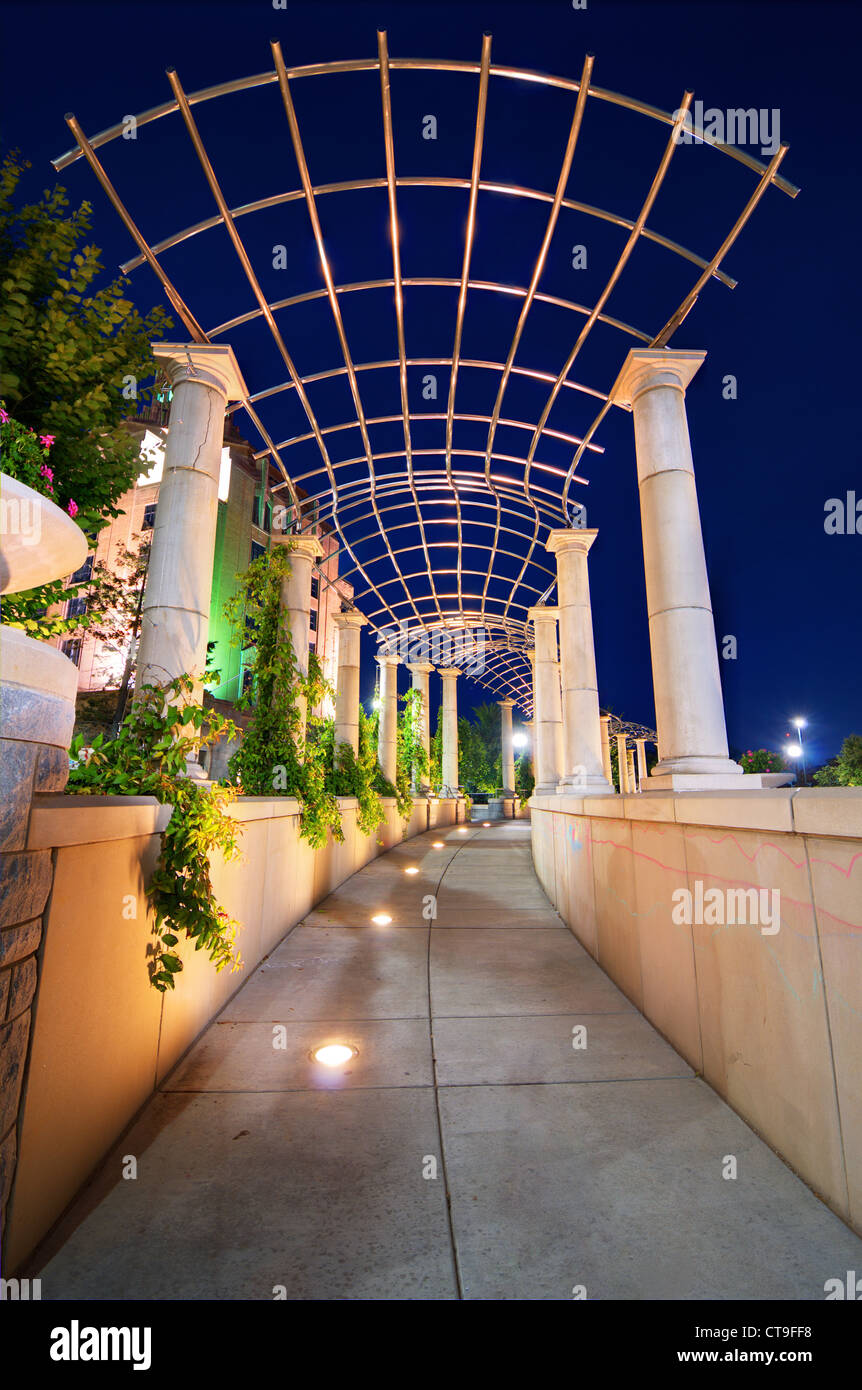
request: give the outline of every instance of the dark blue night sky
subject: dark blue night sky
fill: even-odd
[[[856,5],[588,2],[453,4],[224,4],[202,3],[0,5],[3,145],[19,147],[32,163],[28,193],[54,181],[49,160],[73,144],[63,113],[74,111],[88,135],[171,97],[164,68],[175,65],[186,91],[272,68],[269,39],[279,38],[288,65],[376,55],[376,29],[388,29],[390,55],[479,59],[483,30],[493,34],[492,62],[578,78],[586,52],[596,54],[592,83],[673,111],[688,86],[706,107],[777,108],[788,151],[781,172],[803,190],[795,200],[771,188],[723,266],[740,283],[732,292],[712,279],[671,345],[708,350],[707,360],[688,392],[688,408],[717,632],[737,637],[738,657],[721,663],[730,741],[734,749],[781,746],[793,715],[809,718],[809,763],[828,759],[849,732],[862,733],[859,609],[862,534],[829,535],[824,527],[826,501],[862,491],[857,445],[859,172],[856,105],[860,20]],[[631,719],[654,722],[631,418],[614,409],[596,435],[605,453],[584,458],[577,497],[600,532],[590,558],[600,702]],[[101,151],[108,171],[151,242],[211,214],[215,206],[178,116],[170,116]],[[195,108],[230,205],[299,185],[279,92],[269,87]],[[378,75],[296,81],[293,92],[314,183],[385,174]],[[398,174],[470,174],[475,120],[475,76],[394,73],[392,90]],[[575,100],[569,93],[491,80],[483,177],[554,192]],[[667,138],[667,127],[590,101],[567,195],[633,219],[639,211]],[[754,190],[755,175],[712,149],[680,148],[648,225],[709,258]],[[481,194],[471,277],[527,285],[547,218],[547,205]],[[320,210],[337,284],[392,275],[384,192],[321,198]],[[460,275],[467,193],[421,189],[399,195],[404,275]],[[252,297],[221,227],[165,255],[165,266],[207,328],[252,308]],[[590,305],[599,295],[626,237],[616,227],[564,210],[539,289]],[[606,310],[615,317],[656,333],[697,276],[697,268],[641,241]],[[261,277],[270,300],[320,286],[322,280],[304,205],[298,202],[241,221],[256,267],[270,267],[273,243],[291,246],[290,266]],[[406,298],[409,355],[451,354],[457,292],[414,290]],[[357,362],[397,355],[391,298],[344,295],[345,327]],[[470,294],[463,355],[505,360],[521,301]],[[60,176],[73,202],[92,201],[95,235],[110,273],[136,249],[83,160]],[[286,315],[282,326],[303,375],[341,360],[326,302]],[[558,372],[583,320],[535,304],[517,361]],[[631,341],[610,329],[597,328],[571,375],[580,382],[607,390]],[[265,330],[241,328],[230,337],[252,391],[285,377]],[[593,400],[566,391],[549,424],[577,435],[596,413]],[[457,410],[490,412],[497,384],[465,373]],[[546,396],[523,382],[507,396],[503,413],[535,421]],[[329,421],[348,419],[350,401],[344,380],[312,398]],[[392,379],[375,383],[370,372],[362,385],[367,414],[394,412]],[[294,432],[299,422],[295,400],[261,413],[277,439]],[[147,267],[132,272],[131,294],[143,312],[159,298],[156,281]],[[548,440],[536,457],[566,467],[573,450]],[[422,141],[421,120],[429,111],[438,118],[438,141]],[[571,246],[588,245],[588,269],[572,270]],[[738,400],[722,399],[722,379],[730,373],[738,380]],[[510,430],[498,443],[510,452],[526,444]],[[465,684],[461,708],[489,694]],[[483,447],[468,425],[458,439],[465,448]],[[314,451],[295,456],[298,472],[315,466]],[[446,375],[436,409],[446,410]],[[370,694],[370,660],[361,693]]]

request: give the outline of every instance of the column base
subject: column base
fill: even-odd
[[[534,785],[534,794],[539,795],[554,795],[558,793],[560,789],[560,785],[558,781],[554,781]]]
[[[589,796],[604,795],[616,795],[615,789],[603,776],[597,775],[575,775],[561,779],[556,785],[555,791],[560,794]]]
[[[642,786],[642,794],[653,792],[692,792],[718,790],[754,790],[762,788],[763,782],[760,774],[685,773],[668,773],[656,775],[652,773]]]

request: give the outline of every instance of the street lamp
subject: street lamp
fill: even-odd
[[[797,730],[798,738],[798,749],[790,751],[794,754],[792,755],[801,757],[802,763],[802,782],[805,786],[806,778],[806,773],[804,743],[803,739],[802,730],[807,724],[805,717],[794,717],[791,722]]]

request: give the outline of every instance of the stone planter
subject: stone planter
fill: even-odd
[[[19,1113],[30,1042],[32,1009],[37,987],[43,912],[52,886],[53,866],[51,849],[26,849],[32,801],[37,793],[62,791],[68,777],[68,751],[74,725],[77,669],[60,651],[26,635],[21,629],[1,625],[0,630],[0,1232],[5,1231],[5,1212],[15,1172]],[[87,558],[86,536],[59,507],[15,480],[0,474],[2,525],[0,536],[0,593],[18,592],[72,572]]]

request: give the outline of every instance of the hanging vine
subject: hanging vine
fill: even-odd
[[[137,693],[115,739],[108,740],[100,733],[86,750],[80,733],[72,742],[68,791],[80,794],[148,795],[175,808],[161,839],[161,853],[147,891],[155,911],[154,942],[148,963],[151,984],[161,992],[173,988],[183,965],[175,950],[181,933],[194,942],[195,950],[206,950],[217,971],[242,968],[235,937],[239,926],[216,901],[209,870],[212,851],[219,850],[226,861],[239,857],[238,834],[241,828],[225,809],[236,797],[231,787],[212,786],[187,776],[187,756],[223,737],[234,738],[238,731],[232,721],[190,699],[196,686],[189,675],[183,675],[165,686],[143,686]]]

